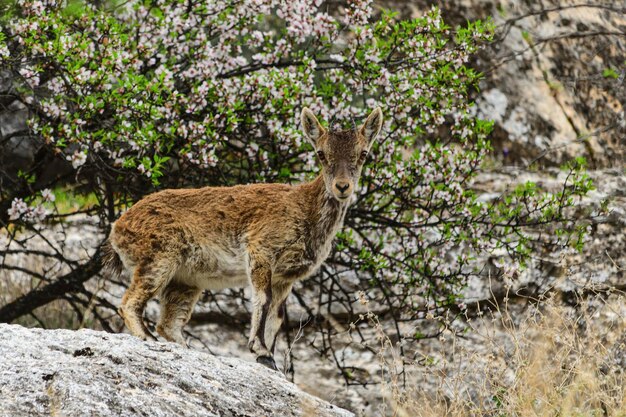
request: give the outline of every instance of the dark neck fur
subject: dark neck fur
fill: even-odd
[[[302,201],[306,201],[309,209],[307,222],[310,229],[310,243],[311,249],[315,250],[326,243],[328,239],[333,239],[338,225],[342,224],[349,204],[337,201],[327,190],[322,173],[316,179],[311,182],[301,186],[302,190],[306,196]]]

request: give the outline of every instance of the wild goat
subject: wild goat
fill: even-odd
[[[118,276],[124,268],[132,275],[132,281],[122,300],[119,312],[131,333],[145,340],[154,338],[143,321],[143,313],[148,300],[160,294],[161,315],[156,330],[164,339],[186,345],[181,331],[190,318],[194,306],[203,289],[214,290],[251,285],[253,305],[252,321],[248,347],[256,356],[256,361],[276,370],[273,354],[277,334],[284,316],[284,303],[295,281],[309,277],[328,256],[334,236],[342,226],[349,202],[358,182],[364,162],[374,140],[381,130],[383,118],[380,107],[371,113],[362,127],[356,130],[326,131],[309,109],[304,108],[300,116],[304,133],[315,149],[322,166],[321,174],[314,181],[294,186],[279,184],[260,184],[192,189],[170,189],[151,194],[134,205],[116,221],[104,250],[103,263]]]

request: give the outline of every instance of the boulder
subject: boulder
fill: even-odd
[[[72,416],[152,416],[350,416],[354,414],[303,392],[295,385],[285,380],[283,376],[260,365],[233,358],[218,357],[169,343],[145,342],[127,334],[112,334],[90,330],[79,331],[30,329],[15,325],[0,324],[0,416],[47,416],[51,415]]]

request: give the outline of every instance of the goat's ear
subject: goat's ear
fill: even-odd
[[[301,116],[301,120],[303,131],[305,135],[317,150],[317,142],[319,139],[326,131],[321,125],[311,110],[305,107],[302,111]]]
[[[380,107],[378,107],[370,114],[364,124],[360,129],[360,133],[365,137],[368,143],[370,147],[377,136],[382,128],[383,120],[383,116],[382,111]]]

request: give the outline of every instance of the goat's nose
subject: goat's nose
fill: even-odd
[[[335,185],[338,190],[342,193],[344,193],[350,186],[351,185],[347,182],[336,182]]]

